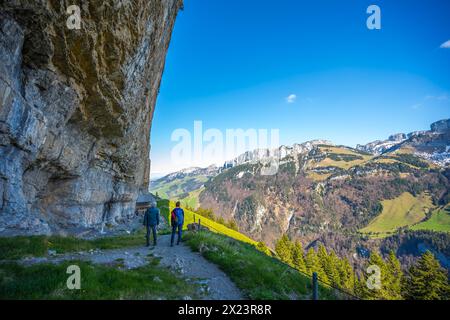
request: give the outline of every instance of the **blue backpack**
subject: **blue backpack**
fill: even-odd
[[[182,225],[184,222],[184,212],[182,208],[177,207],[172,210],[172,223],[176,225]]]

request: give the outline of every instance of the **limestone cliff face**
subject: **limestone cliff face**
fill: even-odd
[[[105,223],[118,224],[133,216],[136,199],[140,190],[147,188],[149,172],[149,136],[153,112],[176,14],[182,5],[182,0],[98,0],[80,1],[48,0],[1,0],[0,6],[0,235],[63,232],[75,233],[86,228],[96,228]],[[66,11],[71,4],[80,4],[81,29],[69,29],[66,24],[69,15]]]

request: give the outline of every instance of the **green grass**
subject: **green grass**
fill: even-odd
[[[363,164],[370,160],[374,156],[367,155],[363,153],[358,152],[357,150],[353,150],[345,147],[329,146],[320,146],[320,150],[325,153],[327,153],[327,157],[318,163],[312,165],[315,167],[330,167],[328,166],[336,167],[347,170],[354,166]],[[356,158],[353,160],[342,160],[348,157]]]
[[[199,223],[198,222],[199,218],[201,221],[201,225],[208,227],[212,232],[220,233],[230,237],[237,240],[255,245],[257,244],[257,242],[237,231],[231,229],[221,224],[200,215],[189,210],[183,208],[185,215],[184,229],[187,229],[187,225],[194,222],[194,215],[195,217],[195,222]],[[175,206],[175,204],[173,201],[165,200],[158,201],[158,206],[161,211],[161,215],[164,215],[170,222],[170,213]]]
[[[41,264],[25,267],[15,263],[0,263],[0,299],[90,299],[181,299],[186,296],[197,299],[198,285],[180,278],[171,273],[168,269],[158,266],[153,263],[143,267],[131,270],[120,270],[110,266],[96,265],[86,262],[72,261],[62,263],[58,265],[50,264]],[[66,284],[67,279],[70,275],[66,273],[67,267],[73,264],[78,265],[81,270],[81,290],[68,290]]]
[[[310,278],[282,263],[278,260],[259,251],[252,245],[238,241],[225,236],[205,231],[202,232],[188,233],[185,238],[187,243],[193,250],[198,251],[207,259],[217,265],[224,271],[243,293],[248,299],[311,299],[312,287]],[[323,299],[337,299],[334,291],[324,286],[319,286],[319,297]]]
[[[30,256],[38,257],[47,255],[48,250],[54,250],[58,253],[72,252],[77,251],[86,251],[92,249],[100,249],[104,250],[111,249],[116,249],[137,246],[145,244],[145,237],[144,229],[142,228],[137,231],[129,235],[99,238],[92,240],[86,240],[73,237],[49,236],[27,236],[5,237],[0,238],[0,260],[11,259],[19,259]]]
[[[433,211],[430,218],[423,222],[419,223],[415,225],[410,228],[412,230],[428,230],[440,232],[450,232],[450,205],[446,206],[448,207],[443,208],[439,208]]]
[[[404,227],[411,226],[425,219],[427,212],[433,207],[431,197],[427,194],[422,194],[416,197],[407,192],[394,199],[382,201],[383,211],[369,223],[369,225],[359,231],[365,233],[375,233],[386,234],[394,232],[399,228]]]
[[[179,198],[181,195],[186,194],[186,190],[191,190],[196,189],[208,180],[208,178],[204,176],[193,176],[180,179],[176,179],[172,181],[168,182],[163,180],[151,182],[150,192],[154,194],[158,193],[158,196],[162,198]],[[187,185],[192,184],[189,186]]]
[[[187,207],[194,208],[194,209],[198,208],[199,204],[199,197],[200,193],[204,190],[204,187],[198,189],[197,190],[191,191],[187,197],[180,199],[182,206]]]

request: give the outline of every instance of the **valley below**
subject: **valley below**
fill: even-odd
[[[263,164],[257,156],[265,152],[248,152],[227,163],[222,167],[192,168],[174,173],[150,183],[150,191],[162,197],[181,199],[185,206],[211,211],[220,221],[234,221],[240,232],[273,248],[282,235],[286,234],[293,240],[299,240],[305,248],[316,248],[320,244],[357,264],[362,264],[372,251],[380,251],[386,256],[390,250],[396,251],[405,269],[427,250],[432,251],[446,268],[450,268],[450,208],[450,171],[449,166],[450,120],[443,120],[430,125],[432,130],[394,135],[383,141],[377,141],[355,148],[335,145],[327,141],[318,140],[279,148],[273,153],[279,165],[277,175],[265,176],[260,174]]]

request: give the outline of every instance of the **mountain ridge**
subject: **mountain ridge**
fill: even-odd
[[[444,146],[438,146],[439,149],[444,151],[433,156],[427,156],[425,152],[416,154],[427,160],[434,161],[439,165],[444,166],[450,163],[450,141],[450,125],[450,119],[443,119],[430,124],[431,130],[414,131],[407,134],[403,133],[398,133],[390,135],[387,140],[376,140],[363,145],[357,144],[355,148],[344,145],[335,145],[332,141],[320,139],[309,140],[301,143],[295,143],[291,146],[287,145],[281,145],[278,147],[270,149],[266,148],[249,150],[230,160],[225,161],[222,167],[211,165],[207,167],[191,167],[172,172],[153,180],[155,182],[161,179],[172,180],[176,177],[181,178],[185,176],[202,174],[202,171],[209,171],[207,175],[212,175],[215,173],[220,173],[222,170],[246,163],[255,162],[276,157],[282,159],[288,156],[294,156],[309,150],[310,151],[314,145],[327,145],[356,150],[378,156],[388,152],[396,150],[395,148],[405,142],[411,142],[413,138],[416,139],[432,135],[445,135],[449,140],[446,140],[449,144]]]
[[[279,160],[278,172],[271,177],[259,174],[267,161],[259,161],[268,155],[267,151],[248,152],[225,164],[220,172],[203,180],[201,188],[197,190],[198,204],[226,220],[235,219],[241,232],[272,247],[282,234],[288,234],[292,239],[301,241],[305,247],[316,246],[319,242],[352,260],[351,253],[377,249],[384,250],[386,241],[381,240],[406,231],[412,232],[418,240],[411,242],[408,237],[398,236],[394,246],[401,248],[404,242],[412,243],[414,247],[402,252],[403,262],[411,262],[420,250],[419,244],[440,253],[435,244],[430,244],[427,231],[409,229],[413,224],[399,223],[395,230],[386,229],[386,233],[360,232],[378,216],[383,214],[383,200],[391,200],[396,211],[384,214],[401,219],[408,216],[406,212],[397,210],[409,210],[410,204],[402,204],[402,194],[407,193],[411,195],[408,199],[419,199],[429,193],[431,206],[426,213],[417,215],[421,219],[428,219],[443,212],[440,208],[450,202],[450,170],[445,152],[450,140],[448,133],[448,120],[434,122],[432,130],[412,133],[408,135],[391,135],[396,144],[379,155],[351,147],[335,145],[323,140],[295,144],[291,147],[281,146],[273,153]],[[436,154],[443,154],[444,161],[435,161]],[[450,241],[449,233],[445,233],[440,241]],[[410,220],[420,228],[416,220]],[[450,226],[443,226],[446,231]]]

